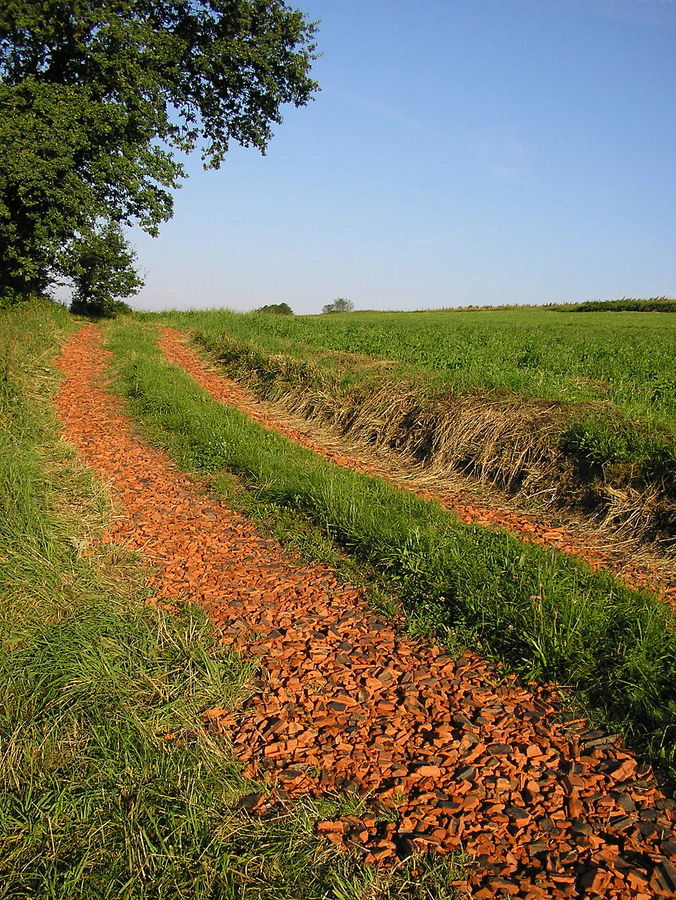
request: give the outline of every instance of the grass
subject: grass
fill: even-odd
[[[582,316],[567,308],[557,311],[545,308],[511,309],[506,310],[404,313],[355,313],[338,315],[282,317],[236,313],[220,310],[143,314],[142,318],[196,331],[213,348],[224,333],[241,342],[250,342],[266,352],[284,354],[340,373],[345,380],[363,377],[382,371],[362,359],[347,360],[343,354],[357,354],[401,364],[390,371],[394,377],[421,375],[430,386],[451,394],[510,391],[529,398],[566,403],[593,402],[653,427],[673,429],[676,416],[676,368],[673,351],[676,338],[676,318],[648,313],[591,312]]]
[[[59,340],[74,327],[67,313],[55,305],[36,303],[0,313],[0,898],[241,898],[256,900],[381,900],[398,897],[427,899],[456,896],[451,883],[461,871],[453,860],[415,859],[392,873],[379,872],[316,839],[316,820],[337,817],[355,800],[333,797],[285,805],[269,818],[253,818],[237,807],[243,795],[266,788],[244,780],[226,742],[204,730],[200,717],[208,707],[237,704],[244,695],[253,664],[221,648],[216,633],[201,611],[186,605],[173,615],[146,604],[145,572],[139,559],[98,542],[109,514],[109,498],[60,441],[50,401],[58,381],[51,364]]]
[[[178,368],[166,362],[155,344],[153,334],[142,326],[118,323],[110,332],[110,347],[115,353],[119,387],[129,397],[129,408],[155,441],[168,448],[187,469],[216,472],[226,469],[240,477],[257,500],[299,513],[313,522],[342,548],[375,569],[404,600],[418,621],[442,634],[452,631],[473,646],[529,679],[552,680],[569,687],[575,697],[613,730],[618,729],[651,760],[674,772],[674,743],[676,736],[676,698],[672,689],[676,672],[676,636],[673,613],[650,594],[630,591],[607,573],[593,573],[572,558],[520,542],[510,535],[463,524],[437,506],[379,481],[338,467],[258,425],[234,409],[217,403]]]
[[[281,400],[295,411],[333,426],[359,442],[403,450],[437,471],[462,471],[511,492],[553,506],[570,507],[638,540],[673,544],[676,503],[676,373],[674,358],[676,319],[647,312],[590,312],[581,317],[573,307],[415,313],[369,313],[304,317],[237,314],[221,310],[142,314],[140,319],[191,329],[196,339],[233,377],[247,380],[264,399]]]

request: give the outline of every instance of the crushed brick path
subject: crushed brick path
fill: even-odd
[[[455,660],[428,642],[403,636],[396,621],[386,620],[369,609],[358,590],[338,583],[327,566],[303,565],[272,540],[260,537],[250,522],[199,491],[165,454],[139,439],[119,399],[106,391],[105,370],[109,354],[101,348],[99,328],[87,325],[67,343],[57,364],[65,375],[56,405],[65,436],[99,477],[109,482],[118,513],[109,539],[141,552],[158,570],[151,578],[158,599],[187,599],[205,606],[230,646],[261,659],[260,686],[235,719],[216,709],[206,715],[212,727],[229,732],[246,774],[269,777],[292,796],[355,788],[367,796],[374,815],[320,823],[317,830],[332,842],[362,847],[370,862],[390,863],[418,848],[469,852],[477,863],[468,885],[475,900],[508,896],[540,900],[577,897],[645,900],[670,896],[676,888],[676,804],[664,797],[629,752],[601,734],[556,722],[556,698],[544,688],[525,690],[470,652]],[[398,809],[397,823],[383,821],[381,804]]]
[[[629,563],[623,558],[615,558],[595,548],[565,527],[555,527],[534,515],[482,505],[462,492],[431,490],[407,482],[393,475],[389,469],[347,455],[322,443],[306,432],[293,427],[271,408],[270,404],[261,402],[251,391],[229,378],[209,368],[194,350],[187,346],[185,335],[175,329],[162,327],[159,344],[167,359],[181,367],[216,399],[237,407],[259,424],[280,434],[339,465],[361,473],[380,477],[401,488],[414,491],[423,498],[438,502],[445,508],[451,510],[465,523],[510,531],[526,541],[555,549],[583,560],[595,570],[606,569],[613,571],[628,585],[635,588],[650,587],[658,591],[676,610],[676,585],[661,572],[644,564]]]

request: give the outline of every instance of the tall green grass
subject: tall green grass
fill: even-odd
[[[418,618],[439,628],[457,630],[474,646],[530,678],[553,680],[570,687],[576,697],[613,729],[620,728],[631,742],[654,761],[673,767],[676,732],[676,636],[673,613],[652,595],[630,591],[607,573],[593,573],[571,558],[517,540],[509,535],[459,523],[456,517],[408,492],[398,491],[383,482],[342,469],[258,425],[234,409],[217,403],[182,371],[162,358],[151,333],[138,326],[115,326],[109,333],[121,389],[129,396],[130,410],[157,441],[171,450],[186,468],[213,471],[226,469],[241,477],[257,497],[308,516],[339,544],[383,574]]]
[[[415,878],[411,864],[393,873],[381,873],[315,839],[315,822],[360,807],[357,801],[334,798],[288,805],[272,817],[256,820],[237,808],[243,795],[262,787],[245,781],[225,741],[205,732],[199,715],[209,707],[233,705],[244,695],[253,664],[221,648],[216,632],[199,610],[186,606],[173,615],[145,605],[144,571],[138,559],[95,543],[105,527],[108,498],[59,440],[51,402],[57,379],[50,363],[59,337],[73,328],[68,313],[53,305],[34,304],[0,313],[0,898],[145,898],[250,898],[254,900],[373,900],[398,897],[427,899],[456,896],[450,883],[459,873],[452,861],[425,860]]]

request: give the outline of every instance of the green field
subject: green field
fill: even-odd
[[[676,419],[676,316],[650,313],[580,313],[541,308],[401,313],[358,313],[315,316],[284,316],[237,314],[221,310],[162,314],[162,320],[196,331],[214,344],[222,333],[241,341],[251,341],[265,351],[312,361],[314,365],[343,369],[350,362],[338,356],[318,356],[327,351],[366,355],[379,360],[393,360],[404,364],[395,374],[422,374],[437,386],[453,393],[472,391],[512,391],[528,397],[565,402],[593,401],[620,409],[625,415],[674,430]]]
[[[176,615],[148,606],[143,560],[100,542],[112,512],[107,495],[61,441],[52,405],[59,378],[52,364],[60,343],[81,323],[54,304],[29,304],[0,313],[0,743],[0,835],[0,897],[121,897],[134,884],[134,896],[249,897],[253,900],[406,898],[455,897],[453,882],[462,872],[463,859],[426,857],[386,873],[316,840],[316,821],[362,810],[358,799],[343,795],[291,803],[274,818],[253,818],[237,807],[242,796],[266,787],[244,779],[228,744],[203,730],[200,717],[206,708],[237,703],[256,663],[224,650],[204,613],[186,605]],[[665,785],[673,785],[676,650],[673,612],[652,593],[629,590],[607,572],[594,573],[577,560],[503,533],[465,524],[433,503],[327,461],[212,399],[186,373],[166,361],[158,349],[153,329],[126,318],[107,326],[115,385],[148,440],[166,448],[180,466],[209,480],[218,497],[261,520],[287,543],[303,542],[307,559],[338,560],[379,597],[402,597],[411,632],[434,634],[457,652],[470,646],[528,680],[559,682],[574,706],[608,731],[623,733],[628,744],[657,767]],[[338,327],[341,320],[307,319],[324,327]],[[166,733],[188,736],[167,745]],[[237,317],[248,324],[263,317]]]
[[[282,400],[293,411],[335,427],[364,446],[398,448],[438,472],[460,471],[539,503],[572,508],[631,534],[633,539],[672,543],[676,526],[676,317],[665,313],[616,311],[610,306],[598,311],[540,307],[393,313],[372,312],[307,316],[240,314],[222,310],[138,314],[142,321],[172,325],[192,333],[196,342],[220,362],[231,376],[245,380],[265,399]]]

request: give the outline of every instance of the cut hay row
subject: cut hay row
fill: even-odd
[[[456,396],[439,395],[421,384],[380,378],[363,380],[347,385],[333,374],[287,356],[266,354],[262,348],[221,335],[216,340],[198,333],[197,342],[215,356],[228,374],[246,384],[262,398],[283,404],[291,413],[328,426],[366,450],[384,448],[401,452],[437,477],[456,472],[473,476],[527,502],[536,501],[539,506],[570,509],[588,515],[596,524],[639,542],[654,542],[667,553],[673,546],[676,523],[676,500],[672,466],[639,460],[628,462],[605,462],[588,449],[584,432],[572,425],[585,412],[591,415],[595,407],[527,399],[511,394],[488,398],[474,393]]]

